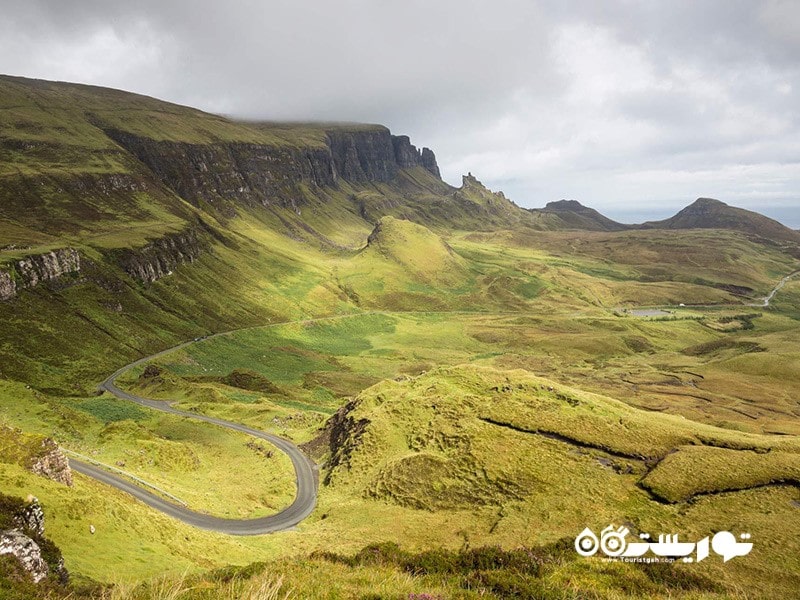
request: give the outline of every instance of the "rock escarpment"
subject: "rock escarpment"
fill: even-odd
[[[54,282],[66,275],[81,272],[81,260],[79,252],[72,248],[63,248],[38,255],[29,256],[13,262],[11,270],[0,270],[0,300],[7,300],[15,297],[21,288],[31,288],[45,282]]]
[[[202,253],[207,245],[197,228],[189,228],[183,231],[166,235],[153,241],[141,248],[133,250],[124,250],[120,257],[119,262],[123,269],[132,277],[144,283],[151,283],[169,275],[182,264],[193,263]]]
[[[66,274],[80,271],[80,256],[77,250],[70,248],[65,248],[25,258],[16,262],[15,269],[20,276],[24,287],[34,287],[41,282],[55,280]]]
[[[439,178],[439,172],[434,153],[425,147],[421,152],[411,144],[408,136],[394,136],[384,127],[332,127],[325,131],[324,142],[303,146],[258,144],[238,142],[221,142],[206,144],[156,140],[117,130],[106,130],[107,135],[138,158],[157,178],[183,198],[196,205],[205,202],[218,207],[224,212],[230,212],[229,202],[247,205],[276,205],[297,208],[299,186],[334,186],[340,178],[355,183],[392,181],[400,169],[421,166]]]
[[[417,166],[421,166],[430,172],[438,178],[440,178],[440,173],[434,152],[426,147],[419,150],[410,142],[410,138],[404,135],[398,136],[393,135],[392,138],[397,164],[402,168],[411,168]]]
[[[120,145],[133,154],[166,185],[190,203],[197,205],[204,201],[224,208],[225,201],[232,200],[248,205],[269,205],[273,203],[290,207],[295,200],[296,184],[332,185],[336,179],[328,149],[323,147],[293,148],[234,142],[227,143],[197,144],[169,141],[158,141],[114,130],[105,132]]]

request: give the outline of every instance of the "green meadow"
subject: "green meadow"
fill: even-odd
[[[639,577],[654,596],[727,597],[743,584],[769,595],[798,585],[787,573],[796,572],[798,451],[796,410],[787,388],[797,381],[793,283],[773,309],[753,309],[718,287],[679,281],[656,285],[641,279],[640,266],[597,265],[592,257],[556,255],[548,245],[526,248],[515,242],[475,242],[469,234],[444,239],[422,228],[389,221],[379,245],[316,262],[309,273],[287,271],[268,285],[307,309],[286,311],[296,319],[245,328],[197,342],[127,372],[117,383],[144,396],[177,401],[177,407],[239,421],[305,444],[323,467],[317,511],[294,531],[258,538],[232,538],[191,529],[79,475],[72,491],[27,474],[13,461],[0,466],[5,490],[43,499],[49,520],[48,531],[76,573],[103,582],[121,581],[116,597],[147,597],[157,585],[184,586],[197,598],[263,584],[301,597],[354,597],[374,589],[469,598],[476,583],[450,565],[435,573],[411,571],[404,565],[434,547],[453,554],[440,560],[457,562],[464,548],[484,547],[544,549],[575,536],[583,527],[630,521],[640,530],[698,535],[710,528],[742,528],[778,550],[723,565],[676,566],[676,583],[654,583],[636,567],[609,567],[562,554],[537,570],[536,592],[566,599],[591,590],[600,597],[618,597],[620,580]],[[240,435],[125,403],[106,394],[66,397],[7,383],[0,394],[0,413],[7,424],[56,437],[63,447],[133,475],[209,514],[243,518],[270,514],[291,503],[295,483],[288,458]],[[360,301],[339,315],[318,315],[311,298],[330,293],[334,273],[336,284]],[[325,422],[346,403],[354,421],[367,420],[365,431],[346,431],[335,448],[325,436]],[[358,553],[369,544],[388,544],[409,555],[402,560],[359,564]],[[522,586],[506,571],[485,572],[479,587],[512,597]],[[281,561],[228,578],[202,572],[230,564],[244,565],[261,560]],[[628,297],[647,297],[646,305],[669,309],[669,317],[635,317]],[[778,270],[784,257],[766,252],[750,259],[755,266]],[[289,243],[283,253],[294,262],[317,254]],[[161,295],[184,285],[180,275],[149,293]],[[678,298],[693,298],[723,304],[679,307]],[[312,583],[319,577],[335,577],[338,582],[325,592]],[[773,280],[754,276],[749,281],[765,295]],[[172,578],[138,587],[137,581],[166,574]],[[684,592],[683,577],[700,587]],[[424,254],[412,253],[420,236]],[[283,579],[269,575],[279,563]]]

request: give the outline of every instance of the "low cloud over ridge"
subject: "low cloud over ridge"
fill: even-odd
[[[11,0],[4,3],[4,18],[0,26],[0,72],[24,76],[84,82],[122,88],[221,113],[250,118],[350,120],[382,123],[436,150],[444,177],[455,184],[468,169],[524,206],[539,206],[562,197],[575,198],[622,221],[664,217],[699,196],[710,196],[772,216],[800,228],[800,7],[793,1],[682,1],[667,3],[592,2],[456,1],[390,3],[359,0],[332,3],[234,0],[224,3],[196,0],[123,2],[112,0]]]

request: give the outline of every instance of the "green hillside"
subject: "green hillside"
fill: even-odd
[[[718,200],[707,198],[699,198],[693,203],[680,211],[672,217],[663,221],[646,223],[642,226],[648,228],[673,229],[700,228],[705,229],[729,229],[741,231],[777,242],[788,242],[796,244],[800,241],[800,236],[794,231],[774,220],[754,212],[730,206]]]
[[[13,590],[17,597],[188,598],[787,598],[798,588],[798,485],[800,280],[791,278],[764,304],[781,279],[800,269],[797,240],[766,218],[708,200],[666,222],[628,229],[572,201],[526,211],[468,174],[457,189],[441,180],[433,153],[377,124],[242,122],[120,91],[2,76],[0,80],[0,493],[43,502],[49,537],[60,548],[73,577],[72,587],[24,585],[12,558],[0,564],[0,591]],[[232,518],[262,517],[290,504],[297,486],[289,458],[247,435],[128,402],[96,388],[122,365],[193,340],[121,375],[117,385],[145,397],[173,401],[178,409],[249,425],[299,443],[320,468],[317,510],[293,529],[266,536],[234,537],[186,526],[91,478],[75,474],[72,488],[32,472],[31,461],[44,439],[179,499],[198,512]],[[717,556],[696,565],[610,563],[578,556],[571,543],[584,526],[600,530],[611,522],[654,535],[670,531],[695,540],[719,530],[753,534],[754,552],[724,564]]]

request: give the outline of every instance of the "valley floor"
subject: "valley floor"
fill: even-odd
[[[767,307],[756,307],[720,288],[681,279],[653,282],[633,273],[650,267],[612,264],[579,254],[561,255],[564,238],[548,237],[534,248],[470,232],[451,237],[445,250],[434,235],[414,230],[441,256],[438,267],[401,253],[391,244],[379,253],[326,258],[337,283],[358,306],[343,303],[340,315],[293,308],[294,318],[205,336],[116,372],[114,394],[64,396],[7,381],[0,384],[0,410],[7,424],[52,436],[68,449],[145,481],[185,502],[192,511],[228,519],[259,519],[288,507],[297,491],[292,462],[268,443],[185,416],[238,422],[298,444],[320,465],[317,509],[293,529],[272,535],[240,538],[189,527],[81,474],[71,490],[32,475],[14,461],[0,462],[0,482],[7,493],[43,499],[51,538],[62,548],[72,572],[104,582],[117,581],[119,598],[155,595],[153,585],[185,586],[184,597],[242,592],[248,585],[293,592],[293,597],[350,598],[376,593],[392,599],[426,592],[441,597],[517,597],[522,589],[547,597],[783,597],[798,586],[800,411],[796,398],[800,358],[795,341],[800,315],[800,282],[788,279]],[[677,532],[692,540],[719,529],[751,534],[755,549],[748,557],[671,566],[669,573],[579,557],[568,545],[586,526],[598,531],[611,523],[654,535]],[[503,567],[461,569],[469,551],[485,547],[526,548],[539,559],[512,574]],[[269,560],[269,567],[239,570],[234,578],[202,571]],[[785,275],[792,262],[768,253],[753,260]],[[323,276],[292,291],[307,298],[321,294],[327,280]],[[779,277],[747,274],[767,294]],[[437,569],[417,566],[433,549],[441,553]],[[136,583],[166,573],[170,579],[136,588]],[[175,404],[172,413],[154,412],[167,401]],[[336,579],[323,590],[315,582],[318,577]],[[363,552],[376,552],[381,560],[367,561]]]

